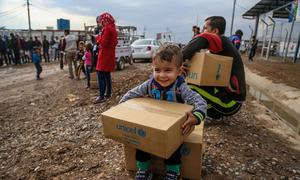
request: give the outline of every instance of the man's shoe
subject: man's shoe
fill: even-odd
[[[105,98],[103,97],[97,97],[94,103],[96,104],[105,102]]]
[[[105,98],[108,99],[112,97],[111,95],[105,95]]]
[[[223,117],[217,118],[212,118],[207,116],[204,122],[206,126],[207,125],[212,125],[221,124],[225,122],[224,120],[227,118]]]

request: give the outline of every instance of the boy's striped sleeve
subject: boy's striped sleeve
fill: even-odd
[[[189,88],[186,84],[187,83],[183,83],[180,87],[182,99],[183,99],[185,103],[195,106],[194,107],[192,114],[196,117],[198,121],[197,124],[199,124],[205,119],[207,110],[207,104],[205,100],[200,95]]]
[[[205,114],[203,112],[199,111],[194,111],[193,114],[197,119],[197,124],[195,125],[198,125],[203,121],[205,120]]]

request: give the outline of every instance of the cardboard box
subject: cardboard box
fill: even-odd
[[[198,126],[196,126],[195,130],[187,137],[184,138],[184,143],[181,150],[182,154],[181,173],[181,177],[191,179],[201,179],[202,160],[202,156],[204,151],[203,140],[203,123]],[[135,148],[130,147],[128,146],[124,146],[125,158],[126,169],[131,171],[135,171],[137,170],[136,166],[135,155]],[[163,159],[156,156],[152,156],[151,163],[151,171],[157,174],[163,174],[165,171],[165,166],[164,161]]]
[[[170,157],[183,142],[183,137],[181,127],[186,118],[186,112],[192,111],[193,106],[179,103],[156,100],[148,98],[136,98],[127,101],[116,106],[103,113],[102,114],[103,130],[105,136],[130,146],[144,151],[166,159]]]
[[[187,82],[189,83],[198,85],[203,86],[216,86],[227,87],[229,84],[230,80],[231,70],[233,58],[231,57],[224,56],[207,53],[201,52],[202,53],[197,53],[192,57],[190,67],[187,76]]]

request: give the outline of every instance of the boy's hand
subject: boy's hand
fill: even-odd
[[[193,128],[193,126],[197,124],[197,119],[191,112],[187,112],[189,113],[185,113],[187,114],[187,118],[185,122],[183,123],[182,128],[182,134],[185,135],[189,135],[191,132]]]

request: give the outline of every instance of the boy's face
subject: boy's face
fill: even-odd
[[[79,49],[82,50],[84,49],[84,45],[83,44],[79,44]]]
[[[154,60],[152,64],[153,72],[154,79],[163,87],[167,87],[176,81],[177,76],[180,74],[180,68],[178,68],[174,62],[170,62],[158,60],[156,60],[158,59]]]

